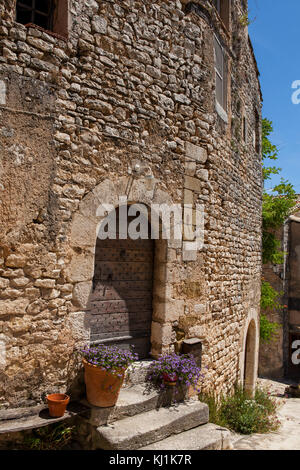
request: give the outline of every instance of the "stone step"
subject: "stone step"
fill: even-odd
[[[106,408],[102,408],[90,405],[86,400],[82,400],[82,403],[90,408],[88,423],[97,427],[120,420],[164,406],[167,406],[170,402],[171,398],[167,392],[159,393],[155,390],[148,390],[145,385],[133,385],[121,389],[117,403],[114,407]]]
[[[63,417],[55,418],[50,417],[48,407],[43,405],[27,409],[20,409],[18,415],[16,410],[7,410],[7,412],[3,411],[0,417],[0,434],[5,434],[9,433],[20,432],[43,427],[79,416],[84,417],[88,411],[87,407],[80,403],[73,402],[69,404]],[[2,419],[3,417],[7,417],[7,419]]]
[[[153,410],[129,417],[108,425],[98,427],[95,434],[95,448],[105,450],[135,450],[161,440],[165,439],[173,434],[177,434],[207,423],[209,416],[208,406],[194,399],[187,402],[181,403],[175,406]]]
[[[125,388],[132,385],[136,385],[141,384],[146,382],[146,377],[148,370],[149,367],[152,361],[153,360],[150,359],[146,360],[138,361],[134,363],[127,369],[126,373],[123,387]]]
[[[230,431],[226,429],[211,423],[206,424],[167,438],[139,449],[140,450],[186,450],[184,451],[193,450],[232,450],[231,433]]]

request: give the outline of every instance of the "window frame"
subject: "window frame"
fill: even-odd
[[[231,0],[213,0],[212,2],[214,7],[218,14],[223,24],[228,31],[230,27],[230,18],[231,4]]]
[[[34,14],[32,14],[30,22],[26,23],[19,23],[27,26],[31,26],[46,32],[53,36],[64,40],[68,40],[69,34],[71,30],[72,20],[70,13],[70,9],[69,0],[50,0],[50,5],[49,14],[44,16],[49,16],[47,28],[45,26],[41,26],[35,22]],[[33,8],[24,4],[24,0],[17,0],[16,4],[15,15],[15,21],[18,22],[18,6],[21,5],[22,7],[26,6],[30,12]],[[31,0],[31,5],[35,5],[36,0]],[[39,15],[41,10],[37,10]]]
[[[228,122],[228,118],[227,114],[228,108],[228,59],[225,50],[220,41],[216,35],[214,35],[214,58],[215,64],[214,62],[215,76],[215,92],[216,108],[222,119]],[[220,79],[222,87],[221,90],[222,100],[221,104],[218,99],[217,82],[217,76]],[[222,58],[222,63],[218,65],[217,56],[216,44],[219,47],[220,55]],[[222,65],[220,70],[219,65]]]
[[[43,28],[44,29],[51,31],[53,30],[54,17],[55,5],[55,1],[53,0],[48,0],[49,2],[49,8],[48,13],[43,12],[39,10],[36,4],[36,0],[31,0],[31,6],[27,5],[21,0],[17,0],[16,5],[16,21],[19,21],[17,20],[18,14],[18,7],[19,7],[23,8],[26,12],[26,10],[31,13],[31,18],[29,22],[28,22]],[[45,27],[40,25],[36,20],[36,15],[44,16],[47,20],[47,26]]]
[[[260,118],[259,113],[257,109],[254,110],[255,117],[255,121],[254,138],[254,145],[255,151],[257,154],[261,154],[262,149],[261,146],[261,135],[260,122]]]
[[[213,0],[213,3],[215,8],[221,17],[221,0]]]

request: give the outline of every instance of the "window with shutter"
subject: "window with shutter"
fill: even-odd
[[[221,14],[221,0],[214,0],[214,5],[219,14]]]
[[[225,53],[219,40],[215,37],[214,43],[215,55],[215,65],[216,87],[216,100],[218,104],[222,107],[224,111],[227,111],[227,61]]]
[[[255,108],[255,124],[254,139],[254,143],[255,149],[258,154],[260,154],[261,150],[261,143],[260,124],[260,119],[258,111]]]
[[[230,9],[230,0],[213,0],[213,2],[214,6],[223,22],[227,29],[229,29]]]

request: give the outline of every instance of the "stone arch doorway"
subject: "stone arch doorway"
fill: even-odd
[[[126,195],[128,200],[132,203],[138,201],[149,208],[153,204],[174,204],[169,194],[159,189],[153,181],[149,187],[149,181],[145,179],[134,179],[124,176],[115,181],[106,179],[85,196],[73,217],[69,237],[69,248],[68,255],[70,260],[64,270],[66,280],[73,285],[73,293],[72,297],[73,309],[72,315],[75,319],[74,326],[74,333],[78,339],[78,344],[82,345],[91,344],[91,329],[90,301],[92,292],[95,267],[95,259],[97,244],[97,235],[103,216],[98,213],[99,205],[108,204],[116,208],[120,205],[120,198]],[[174,339],[172,324],[184,307],[183,302],[172,298],[171,270],[172,265],[168,266],[168,261],[178,246],[172,246],[173,240],[155,240],[154,272],[153,285],[153,300],[152,304],[153,310],[151,330],[151,357],[155,357],[172,347]]]
[[[135,218],[128,215],[129,206],[118,207],[111,213],[115,228],[115,232],[105,240],[97,238],[95,253],[95,265],[92,286],[88,308],[90,319],[90,342],[96,344],[115,345],[128,350],[132,346],[140,359],[149,358],[151,345],[151,334],[152,312],[154,257],[154,242],[151,238],[151,227],[146,217],[142,215],[141,219],[147,229],[148,238],[133,240],[127,234],[129,225]],[[126,227],[120,225],[120,209],[127,214]]]
[[[245,345],[244,366],[244,378],[243,382],[245,391],[249,392],[250,394],[254,393],[255,389],[257,374],[257,339],[256,324],[254,320],[251,320],[248,327],[247,332]]]

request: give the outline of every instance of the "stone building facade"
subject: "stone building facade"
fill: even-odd
[[[300,199],[299,197],[292,215],[287,220],[278,234],[278,239],[281,240],[281,249],[286,253],[284,263],[279,265],[268,264],[263,266],[263,277],[275,290],[281,294],[278,300],[281,306],[278,310],[267,312],[266,314],[269,320],[278,324],[279,326],[276,337],[269,343],[261,343],[259,359],[259,370],[260,374],[267,377],[276,378],[286,377],[286,378],[299,380],[300,376],[300,364],[293,361],[293,355],[295,355],[295,359],[299,361],[300,357],[297,353],[300,349],[300,274],[299,270],[300,260]]]
[[[262,183],[260,146],[261,130],[261,96],[256,63],[247,30],[247,2],[243,0],[200,1],[158,0],[56,0],[48,3],[49,10],[38,11],[29,1],[0,0],[0,211],[1,225],[0,248],[0,406],[8,408],[29,406],[41,401],[46,393],[75,389],[79,348],[90,341],[140,342],[143,357],[180,349],[183,339],[198,338],[202,344],[202,364],[207,367],[205,384],[218,392],[231,390],[236,381],[244,382],[247,388],[253,387],[257,371],[261,262],[261,205]],[[122,196],[127,196],[129,203],[193,205],[193,215],[184,219],[184,240],[156,240],[146,246],[111,240],[101,244],[97,238],[97,228],[101,219],[97,210],[104,203],[117,207]],[[197,204],[204,207],[204,246],[197,251],[189,250]]]

